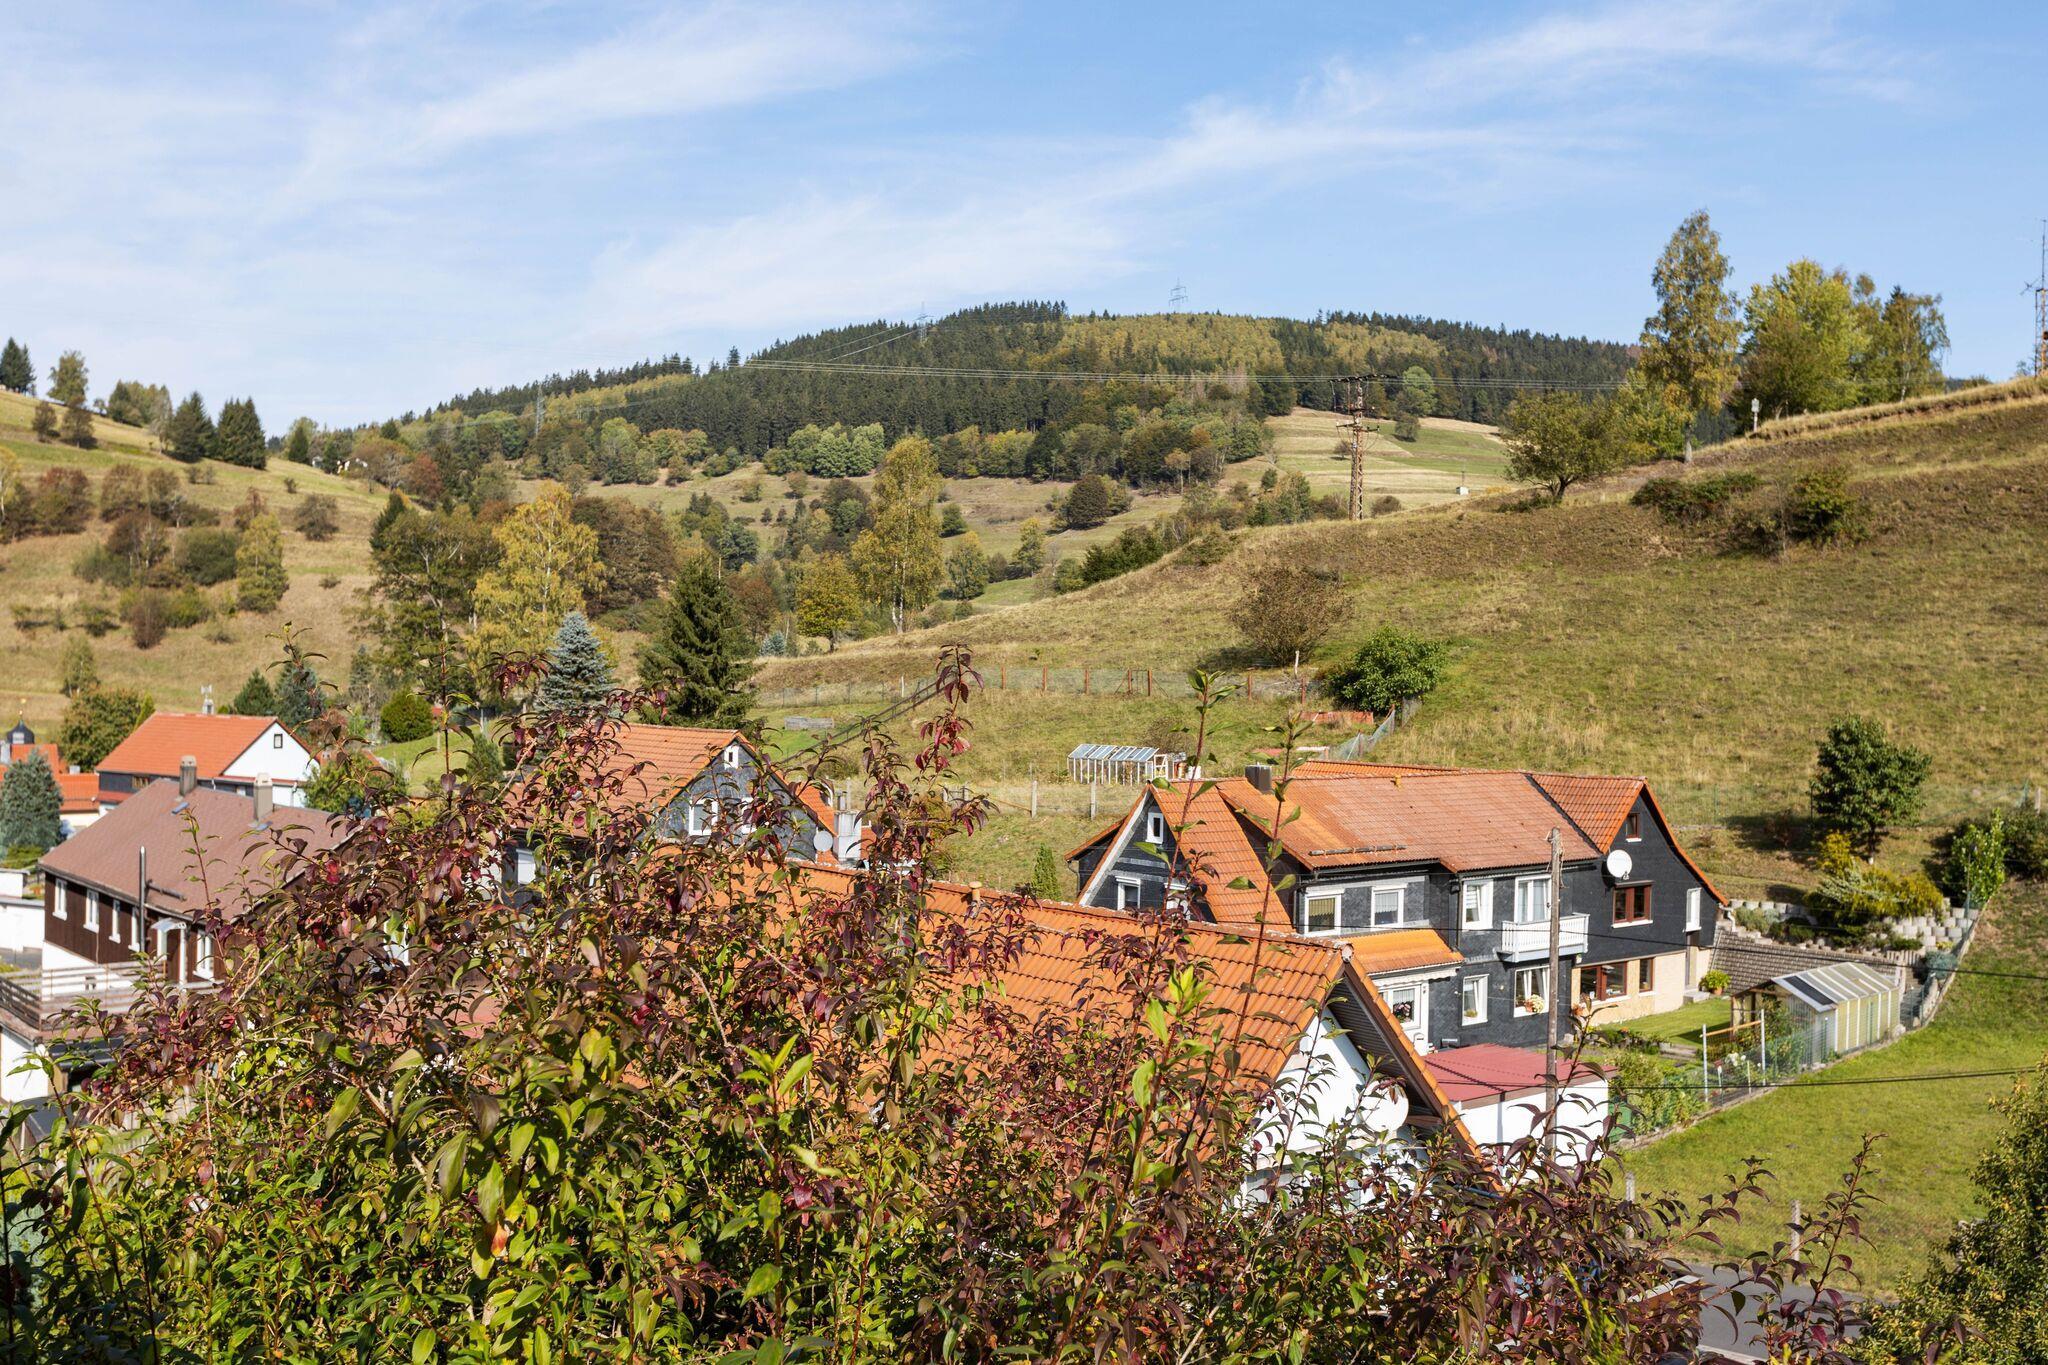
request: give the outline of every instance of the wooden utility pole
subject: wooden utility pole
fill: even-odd
[[[1356,521],[1366,519],[1364,451],[1363,442],[1365,430],[1365,380],[1361,375],[1340,381],[1339,391],[1348,419],[1344,425],[1350,431],[1351,446],[1348,515],[1350,520]]]
[[[1560,927],[1562,904],[1562,859],[1560,830],[1553,825],[1548,837],[1550,851],[1549,874],[1548,974],[1546,985],[1546,1038],[1545,1061],[1546,1117],[1548,1128],[1547,1144],[1551,1160],[1556,1161],[1558,1129],[1558,1091],[1557,1056],[1559,1025],[1558,1002],[1560,991]]]

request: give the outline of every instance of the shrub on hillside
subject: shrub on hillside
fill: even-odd
[[[1760,481],[1755,474],[1743,470],[1689,479],[1667,475],[1650,478],[1630,497],[1633,504],[1651,509],[1670,524],[1696,525],[1722,515],[1739,495],[1755,490]]]
[[[1373,499],[1369,508],[1370,514],[1376,517],[1393,514],[1401,511],[1403,505],[1398,497],[1391,495],[1382,495]]]
[[[2014,879],[2038,882],[2048,878],[2048,814],[2023,804],[1963,819],[1937,841],[1934,857],[1929,861],[1937,882],[1954,900],[1962,900],[1967,891],[1966,854],[1973,844],[1987,837],[1994,818],[1999,823],[1999,846],[2004,874]]]
[[[434,718],[431,706],[425,699],[409,689],[394,694],[385,704],[378,715],[387,741],[397,743],[406,743],[427,737],[434,730]]]
[[[66,466],[46,469],[37,482],[33,497],[33,524],[38,533],[48,535],[71,534],[84,529],[91,515],[93,503],[89,479],[82,470]]]
[[[1856,857],[1847,834],[1837,831],[1824,837],[1818,862],[1819,882],[1806,902],[1821,931],[1835,942],[1850,943],[1887,935],[1888,922],[1901,916],[1938,914],[1946,905],[1940,891],[1923,872],[1896,873]]]
[[[168,615],[165,603],[166,594],[162,589],[144,588],[130,595],[124,614],[130,629],[132,641],[138,649],[149,650],[162,641],[168,629]]]
[[[1385,625],[1374,632],[1345,663],[1324,676],[1328,692],[1345,705],[1383,717],[1405,700],[1422,697],[1439,685],[1449,661],[1449,644]]]
[[[1270,666],[1288,666],[1310,654],[1343,620],[1348,607],[1340,577],[1336,573],[1305,565],[1282,554],[1273,554],[1247,567],[1229,614],[1254,662]]]
[[[331,539],[339,530],[338,502],[332,495],[314,494],[307,496],[293,513],[293,527],[308,540],[323,541]]]
[[[1929,755],[1910,746],[1892,741],[1877,721],[1853,716],[1832,725],[1817,752],[1815,773],[1808,789],[1815,821],[1823,831],[1840,831],[1867,854],[1874,854],[1891,826],[1911,818],[1919,809],[1922,789],[1932,765]]]
[[[1212,567],[1230,556],[1236,547],[1236,538],[1220,528],[1212,527],[1203,531],[1180,550],[1176,562],[1191,567]]]
[[[219,528],[194,528],[183,533],[178,542],[175,559],[177,572],[190,582],[202,586],[211,586],[234,578],[239,537],[232,531]]]
[[[1824,545],[1853,542],[1862,536],[1865,519],[1865,509],[1861,499],[1851,488],[1847,469],[1831,465],[1809,472],[1796,481],[1787,496],[1784,508],[1785,532],[1793,541]]]

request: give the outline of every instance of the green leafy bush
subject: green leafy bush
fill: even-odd
[[[434,724],[433,714],[429,703],[410,689],[395,693],[384,705],[379,716],[386,739],[395,743],[405,743],[424,738],[433,732]]]
[[[1347,662],[1326,675],[1325,681],[1330,694],[1345,705],[1383,716],[1406,699],[1423,697],[1440,683],[1449,662],[1449,646],[1443,641],[1426,638],[1392,626],[1384,626],[1372,633]]]
[[[1821,545],[1853,542],[1862,536],[1865,520],[1865,508],[1859,496],[1851,489],[1846,468],[1830,465],[1807,473],[1796,481],[1787,496],[1783,512],[1786,533],[1792,540]]]
[[[1724,994],[1730,985],[1730,978],[1727,972],[1719,969],[1713,969],[1703,974],[1700,980],[1700,988],[1713,995]]]
[[[1760,481],[1755,474],[1743,470],[1689,479],[1668,475],[1651,478],[1635,492],[1630,501],[1635,505],[1652,509],[1667,522],[1680,525],[1695,525],[1719,516],[1740,495],[1756,488]]]
[[[233,578],[236,571],[236,554],[240,538],[235,532],[222,528],[196,528],[185,531],[180,538],[176,554],[176,563],[179,574],[192,583],[204,586],[211,586]]]
[[[1940,913],[1946,904],[1939,888],[1922,872],[1897,873],[1857,858],[1846,834],[1837,831],[1823,838],[1818,866],[1820,882],[1808,898],[1808,907],[1828,937],[1848,943],[1887,933],[1887,923],[1897,917]]]

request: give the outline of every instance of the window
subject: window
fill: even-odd
[[[99,907],[99,893],[95,890],[88,890],[83,925],[86,930],[96,932],[99,927],[100,920]]]
[[[1517,1017],[1524,1017],[1543,1012],[1546,1007],[1548,991],[1547,966],[1534,966],[1515,969],[1513,980],[1514,996],[1514,1012]]]
[[[735,743],[726,747],[723,756],[723,766],[728,769],[737,769],[740,765],[741,747]]]
[[[1382,993],[1390,1012],[1406,1032],[1419,1046],[1427,1043],[1427,982],[1414,984],[1382,987]]]
[[[1701,930],[1702,892],[1700,888],[1689,888],[1686,897],[1686,907],[1685,930],[1690,933]]]
[[[514,881],[516,886],[523,886],[532,882],[536,874],[535,854],[529,849],[517,849],[514,855]]]
[[[1141,883],[1135,878],[1117,877],[1115,881],[1116,893],[1115,908],[1120,911],[1138,909],[1141,904]]]
[[[1157,847],[1163,845],[1164,835],[1164,825],[1163,816],[1155,811],[1147,815],[1145,841]]]
[[[1372,925],[1376,928],[1397,926],[1402,923],[1405,912],[1406,886],[1372,888],[1370,908]]]
[[[1342,897],[1340,891],[1312,892],[1302,896],[1303,912],[1303,931],[1311,933],[1327,933],[1337,931]]]
[[[284,746],[285,736],[281,730],[272,733],[272,748],[278,750],[282,750]]]
[[[1488,979],[1483,976],[1464,976],[1461,987],[1461,1020],[1464,1025],[1484,1024],[1487,1019],[1488,995]]]
[[[1514,918],[1517,923],[1539,922],[1548,919],[1550,890],[1548,876],[1523,877],[1516,882],[1515,891]]]
[[[1641,837],[1641,818],[1640,813],[1632,810],[1626,817],[1623,828],[1623,837],[1629,841],[1639,841]]]
[[[141,946],[143,913],[141,906],[131,908],[123,907],[127,913],[129,929],[129,948],[139,951]]]
[[[1638,961],[1637,965],[1638,969],[1637,990],[1641,992],[1651,992],[1654,987],[1654,967],[1655,959],[1647,957]]]
[[[211,981],[213,972],[213,943],[210,935],[204,931],[195,931],[193,939],[193,975]]]
[[[57,920],[68,920],[67,898],[73,893],[71,888],[62,883],[52,880],[49,884],[51,889],[49,907],[51,913]]]
[[[1490,929],[1493,921],[1492,895],[1493,883],[1489,880],[1465,881],[1461,891],[1462,924],[1465,929]]]
[[[686,815],[686,832],[693,836],[701,836],[709,833],[717,815],[718,802],[714,799],[689,802]]]
[[[1651,919],[1651,887],[1647,883],[1615,887],[1613,894],[1613,923],[1617,925],[1644,923]]]
[[[1579,970],[1578,989],[1580,998],[1586,1000],[1607,1000],[1621,997],[1627,993],[1627,962],[1585,966]]]

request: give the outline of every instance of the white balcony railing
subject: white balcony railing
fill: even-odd
[[[1550,920],[1510,921],[1500,925],[1499,953],[1504,959],[1519,960],[1547,956],[1549,950]],[[1588,947],[1588,916],[1583,913],[1561,915],[1558,920],[1559,955],[1583,954]]]
[[[109,1012],[125,1012],[139,998],[142,982],[138,964],[123,963],[36,970],[0,970],[0,1008],[37,1030],[55,1028],[66,1013],[93,1000]]]

